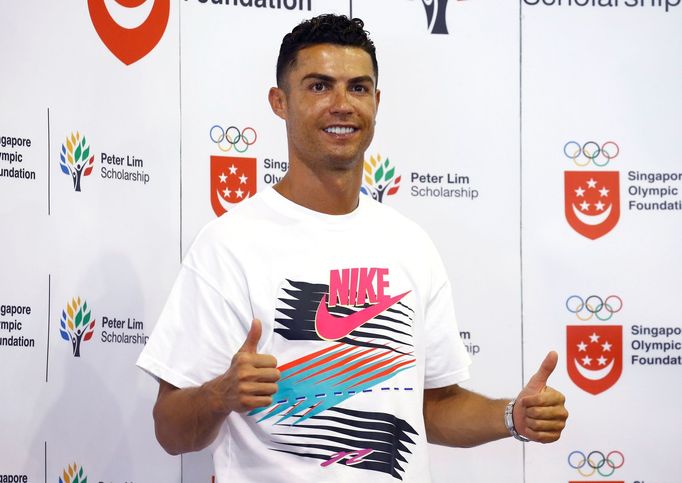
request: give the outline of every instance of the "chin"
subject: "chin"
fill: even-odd
[[[325,158],[323,162],[325,165],[330,167],[333,169],[342,171],[355,169],[358,165],[362,165],[364,161],[363,156],[350,156],[334,155],[330,155]]]

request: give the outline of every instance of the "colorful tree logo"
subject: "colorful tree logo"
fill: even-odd
[[[90,340],[94,334],[95,320],[91,318],[91,312],[86,302],[84,300],[82,306],[80,296],[72,299],[71,303],[67,303],[66,309],[62,311],[60,323],[60,333],[63,339],[71,342],[73,350],[74,357],[80,357],[80,348],[81,342]]]
[[[395,176],[395,168],[390,166],[390,160],[387,158],[384,162],[379,153],[376,157],[372,156],[364,162],[364,183],[361,189],[361,192],[372,197],[379,202],[383,201],[384,193],[388,196],[394,195],[399,189],[400,185],[401,176]]]
[[[92,172],[94,164],[94,155],[90,156],[90,149],[84,136],[82,139],[78,131],[75,135],[67,136],[66,143],[62,145],[60,156],[60,168],[64,174],[71,175],[73,182],[75,191],[80,192],[81,190],[80,184],[82,176],[89,176]]]
[[[87,477],[84,473],[83,468],[74,463],[73,465],[69,465],[66,469],[63,470],[63,474],[59,479],[59,483],[87,483]]]

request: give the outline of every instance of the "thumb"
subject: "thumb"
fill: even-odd
[[[257,349],[258,343],[261,337],[262,332],[262,328],[261,321],[257,319],[253,319],[250,329],[244,342],[238,352],[257,353]]]
[[[556,351],[551,351],[546,356],[537,372],[532,376],[526,386],[526,390],[532,394],[535,394],[540,392],[546,387],[548,379],[556,367],[558,360],[558,355]]]

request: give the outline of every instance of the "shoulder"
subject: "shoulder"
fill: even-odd
[[[240,203],[221,216],[209,222],[200,229],[192,243],[184,259],[183,264],[191,268],[205,268],[216,266],[216,262],[236,261],[238,252],[249,245],[257,235],[267,230],[267,220],[273,218],[269,208],[260,195],[260,193]]]
[[[265,200],[267,193],[260,192],[255,195],[241,202],[219,217],[207,223],[198,233],[195,242],[205,239],[211,241],[228,241],[232,240],[243,239],[245,234],[244,230],[255,227],[264,222],[273,219],[275,215],[274,211]]]

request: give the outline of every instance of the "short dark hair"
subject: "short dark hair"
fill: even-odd
[[[346,15],[324,14],[302,22],[283,38],[277,62],[276,72],[277,84],[281,88],[284,84],[284,79],[290,68],[295,65],[298,51],[310,46],[324,43],[346,46],[358,47],[367,52],[371,57],[375,76],[378,80],[378,65],[376,57],[376,50],[374,44],[364,29],[364,22],[358,18],[349,19]]]

